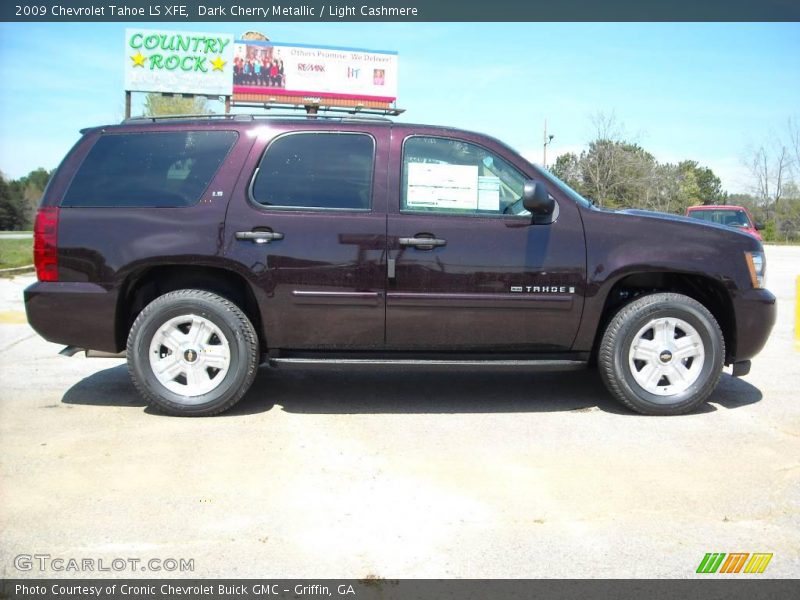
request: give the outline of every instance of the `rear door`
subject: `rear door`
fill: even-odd
[[[390,170],[388,231],[387,348],[396,350],[419,349],[464,352],[497,351],[520,352],[556,352],[569,350],[577,332],[583,304],[585,273],[585,244],[581,220],[574,202],[556,197],[557,190],[551,190],[559,205],[557,218],[550,224],[533,224],[530,215],[520,204],[524,180],[537,178],[535,171],[507,149],[482,137],[469,138],[443,134],[440,130],[406,132],[397,127],[393,134]]]
[[[229,206],[225,227],[227,256],[236,260],[256,286],[267,342],[272,349],[313,350],[353,350],[382,348],[384,344],[385,291],[386,175],[389,148],[380,139],[389,132],[386,126],[364,124],[364,128],[338,130],[308,122],[290,127],[264,127],[255,131],[259,134]]]

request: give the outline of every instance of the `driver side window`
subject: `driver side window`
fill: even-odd
[[[401,212],[425,212],[479,216],[528,215],[521,202],[525,177],[506,161],[480,146],[455,139],[434,137],[414,136],[406,138],[403,149]]]

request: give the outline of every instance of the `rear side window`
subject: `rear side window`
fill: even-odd
[[[262,159],[252,187],[253,201],[266,206],[289,208],[347,209],[370,209],[374,155],[374,141],[370,135],[353,133],[323,133],[315,132],[290,134],[276,139],[267,149]]]
[[[82,207],[93,206],[153,207],[177,207],[193,205],[199,200],[238,137],[234,131],[183,131],[178,132],[159,132],[104,135],[97,140],[76,174],[62,202],[62,206]]]

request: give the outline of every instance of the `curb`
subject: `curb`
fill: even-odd
[[[0,276],[21,274],[35,271],[35,265],[26,265],[26,266],[10,268],[0,269]]]
[[[796,351],[800,351],[800,275],[798,275],[796,279],[795,311],[795,323],[794,336],[795,340],[794,345]]]

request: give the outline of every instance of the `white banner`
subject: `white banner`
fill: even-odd
[[[129,91],[184,93],[207,95],[232,95],[234,43],[233,35],[226,34],[185,32],[136,29],[126,29],[125,40],[125,89]]]

